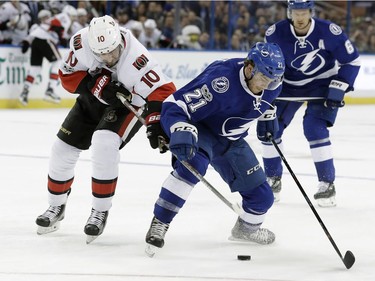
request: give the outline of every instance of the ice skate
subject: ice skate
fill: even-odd
[[[103,211],[105,212],[98,211],[92,208],[90,217],[89,217],[84,228],[84,231],[87,236],[86,241],[87,244],[89,244],[93,241],[100,235],[102,234],[106,225],[108,215],[108,211]]]
[[[153,257],[158,249],[162,248],[164,245],[164,238],[167,231],[169,227],[169,224],[165,223],[162,222],[155,217],[152,220],[150,227],[146,235],[146,236],[145,240],[147,244],[146,247],[145,252],[149,257]]]
[[[336,194],[335,187],[334,183],[322,182],[320,182],[318,186],[318,192],[314,194],[314,198],[317,202],[319,206],[324,207],[332,207],[336,206],[336,201],[335,196]]]
[[[65,205],[55,206],[50,206],[42,215],[38,216],[36,220],[36,224],[38,225],[37,234],[41,235],[49,233],[58,230],[60,225],[60,221],[64,219],[65,211],[65,206],[67,205],[63,204]]]
[[[61,99],[57,94],[55,94],[53,89],[52,88],[48,88],[45,93],[44,100],[48,102],[56,103],[56,104],[60,103]]]
[[[281,177],[275,176],[273,177],[267,177],[267,182],[270,186],[273,192],[274,198],[274,202],[276,202],[280,201],[280,194],[282,185],[281,181]]]
[[[24,88],[22,92],[19,97],[19,100],[23,106],[27,106],[28,104],[28,94],[29,92],[27,87],[24,87]]]
[[[273,243],[275,240],[275,234],[271,231],[265,228],[260,228],[255,231],[251,231],[252,225],[246,222],[240,218],[239,217],[236,223],[231,232],[232,236],[229,237],[229,240],[233,241],[250,242],[254,242],[256,243],[265,245]]]

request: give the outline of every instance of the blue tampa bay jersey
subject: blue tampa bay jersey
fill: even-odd
[[[194,125],[198,123],[206,128],[217,136],[224,137],[230,140],[236,140],[247,136],[250,125],[266,111],[280,92],[281,86],[272,91],[270,90],[264,90],[260,95],[256,95],[250,91],[245,81],[244,70],[244,58],[231,59],[216,61],[209,65],[199,76],[167,98],[163,104],[161,116],[161,121],[164,131],[170,136],[170,127],[174,124],[180,121],[190,123]]]
[[[311,26],[306,36],[297,36],[291,23],[289,20],[283,20],[273,25],[267,30],[265,41],[277,43],[282,50],[285,58],[286,67],[284,77],[283,90],[279,97],[297,97],[324,96],[327,91],[313,91],[322,87],[328,87],[332,79],[338,80],[349,84],[347,91],[353,90],[353,85],[360,68],[358,51],[352,44],[346,35],[339,26],[331,22],[316,18],[312,18]]]

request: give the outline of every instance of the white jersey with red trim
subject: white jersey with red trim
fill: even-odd
[[[30,42],[34,38],[38,38],[44,40],[51,40],[55,45],[59,44],[59,35],[57,32],[61,33],[60,37],[67,37],[66,32],[70,27],[72,22],[69,16],[63,12],[52,17],[46,21],[37,25],[35,24],[30,28],[29,39]]]
[[[122,83],[124,87],[133,94],[132,104],[136,106],[141,106],[145,103],[145,99],[152,93],[157,91],[162,86],[171,83],[171,79],[164,75],[161,67],[155,59],[154,60],[148,50],[134,37],[130,31],[124,28],[120,28],[123,41],[124,47],[119,60],[115,66],[109,67],[97,56],[91,51],[88,41],[88,26],[75,34],[70,41],[70,51],[62,61],[60,69],[60,76],[67,77],[62,84],[69,92],[74,92],[83,78],[82,73],[88,73],[92,76],[102,72],[103,68],[112,72],[111,77],[112,81],[118,81]]]
[[[2,35],[4,39],[10,39],[13,45],[17,45],[27,36],[29,28],[28,27],[31,21],[30,10],[28,6],[24,3],[18,2],[20,3],[13,3],[11,1],[0,4],[0,23],[7,22],[8,29],[2,31]]]

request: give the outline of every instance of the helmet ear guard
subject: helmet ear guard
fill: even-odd
[[[282,52],[279,46],[275,43],[268,43],[258,42],[252,47],[245,60],[244,63],[245,66],[250,65],[249,64],[253,66],[252,77],[259,72],[271,80],[267,88],[269,90],[273,90],[280,86],[282,82],[285,69],[285,60]]]

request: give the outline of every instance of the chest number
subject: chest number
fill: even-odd
[[[200,108],[204,106],[209,102],[212,101],[212,95],[206,85],[204,85],[199,89],[195,89],[194,92],[190,92],[183,95],[185,102],[188,106],[191,113],[193,113],[199,109]]]

